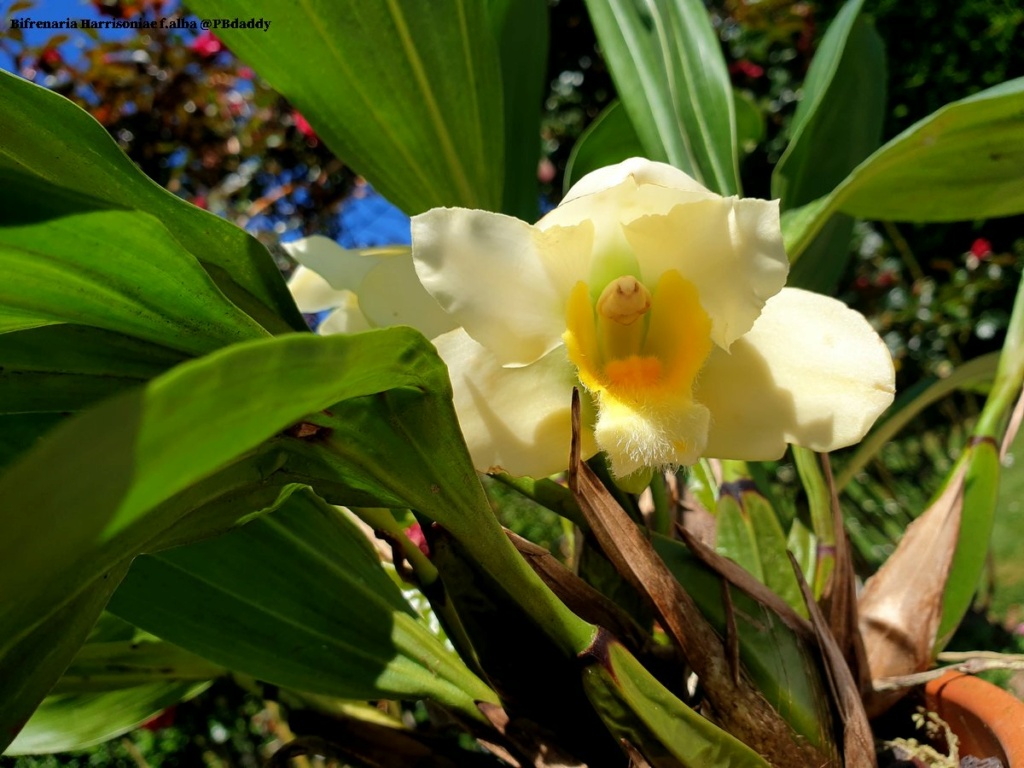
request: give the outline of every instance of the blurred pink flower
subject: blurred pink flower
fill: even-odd
[[[419,523],[415,523],[404,530],[407,536],[425,555],[430,556],[429,546],[426,540],[425,536]]]
[[[987,239],[981,238],[977,238],[970,247],[970,253],[979,259],[986,257],[992,253],[992,245]]]
[[[293,110],[292,117],[296,129],[304,136],[309,139],[317,139],[317,134],[301,113],[296,110]]]
[[[757,64],[746,59],[741,59],[729,65],[729,72],[733,75],[743,75],[752,79],[761,78],[764,74],[764,68]]]
[[[140,725],[139,728],[152,732],[173,726],[174,725],[176,714],[176,706],[172,706],[154,715]]]
[[[223,43],[219,39],[212,31],[205,30],[193,40],[190,46],[192,51],[205,58],[213,57],[224,49]]]

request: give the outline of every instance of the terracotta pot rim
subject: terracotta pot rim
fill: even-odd
[[[1002,689],[977,677],[958,672],[949,672],[927,684],[925,690],[928,709],[935,712],[949,725],[960,740],[961,754],[982,758],[991,757],[999,758],[1007,768],[1021,768],[1024,764],[1024,702]]]

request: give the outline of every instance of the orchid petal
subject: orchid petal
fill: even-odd
[[[634,252],[642,255],[643,279],[652,284],[666,271],[676,269],[697,286],[702,304],[712,320],[712,339],[725,350],[752,327],[766,301],[782,289],[788,270],[788,261],[783,247],[777,202],[720,198],[678,205],[663,215],[642,216],[625,226],[625,236]]]
[[[328,282],[334,289],[357,291],[366,275],[376,264],[376,260],[366,257],[360,251],[345,249],[329,238],[319,235],[306,238],[283,244],[284,250],[303,266],[314,271]]]
[[[573,227],[585,222],[592,222],[596,229],[595,241],[598,245],[615,243],[614,247],[626,246],[621,228],[640,217],[665,215],[676,206],[702,202],[723,201],[722,197],[709,191],[684,173],[669,165],[635,159],[593,172],[582,179],[572,188],[559,206],[547,214],[536,224],[542,231],[552,227]]]
[[[410,253],[381,258],[376,266],[368,272],[358,291],[360,306],[363,312],[375,327],[387,327],[397,325],[408,325],[418,330],[429,339],[458,327],[456,320],[442,309],[422,285],[417,277]]]
[[[503,365],[528,365],[560,346],[567,298],[592,249],[592,226],[587,222],[568,230],[557,228],[544,232],[518,219],[484,211],[448,208],[431,210],[412,219],[413,252],[416,270],[424,287],[470,336],[490,350]]]
[[[358,300],[355,294],[349,291],[342,291],[341,294],[346,294],[345,299],[317,328],[317,333],[321,335],[329,335],[341,333],[356,333],[369,330],[373,327],[360,309]]]
[[[296,287],[306,292],[305,298],[331,302],[314,311],[340,306],[349,299],[343,294],[352,290],[359,298],[359,309],[369,322],[366,327],[412,326],[430,338],[453,329],[458,325],[434,300],[419,282],[413,265],[410,248],[405,246],[356,250],[345,249],[326,237],[314,236],[284,245],[286,250],[302,264],[301,282]],[[357,327],[351,322],[338,320],[328,328]],[[321,283],[308,276],[310,269],[323,277]]]
[[[614,165],[596,170],[586,175],[573,185],[562,200],[562,205],[584,196],[596,194],[618,186],[628,179],[632,178],[636,186],[651,185],[692,193],[704,197],[718,197],[684,172],[671,165],[634,157]]]
[[[567,469],[571,438],[571,391],[576,381],[575,370],[567,359],[564,347],[560,346],[530,365],[516,368],[503,367],[498,359],[459,328],[434,339],[433,343],[450,370],[454,393],[454,401],[461,428],[475,466],[482,471],[504,470],[511,474],[542,477]],[[585,431],[582,449],[586,458],[597,452],[591,434]]]
[[[316,313],[337,307],[345,300],[345,291],[336,290],[322,277],[317,272],[300,265],[293,273],[288,283],[288,287],[300,312],[308,314]]]
[[[711,410],[711,426],[705,456],[749,460],[768,460],[780,458],[789,442],[817,451],[831,451],[859,441],[894,398],[894,373],[890,352],[864,317],[835,299],[789,287],[768,301],[751,331],[732,345],[730,352],[714,349],[698,380],[693,398]]]

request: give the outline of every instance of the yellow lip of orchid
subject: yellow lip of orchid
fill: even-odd
[[[587,175],[570,190],[562,204],[534,225],[503,215],[467,209],[435,209],[414,217],[412,255],[395,256],[388,266],[403,291],[388,292],[382,283],[354,274],[352,253],[319,242],[315,267],[335,289],[354,289],[378,319],[393,316],[424,330],[455,328],[432,339],[450,372],[461,427],[477,468],[539,477],[565,469],[570,435],[570,388],[584,387],[584,455],[605,450],[617,477],[655,466],[692,464],[702,455],[751,460],[778,459],[790,442],[823,452],[858,442],[894,397],[894,368],[885,345],[863,317],[832,298],[784,287],[788,264],[782,245],[777,202],[719,197],[673,167],[634,158]]]
[[[581,384],[598,400],[598,414],[594,429],[597,442],[609,455],[616,475],[623,476],[651,466],[692,464],[700,456],[707,442],[708,409],[692,400],[694,383],[713,347],[710,319],[700,304],[697,288],[673,269],[663,273],[652,294],[635,276],[620,276],[604,287],[596,304],[590,304],[591,291],[583,281],[574,288],[568,302],[564,340],[569,359],[576,367]]]

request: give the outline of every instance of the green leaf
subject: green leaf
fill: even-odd
[[[0,700],[0,755],[13,740],[86,639],[114,588],[127,569],[127,563],[119,563],[113,568],[101,574],[84,588],[51,611],[44,619],[17,638],[5,632],[0,649],[0,680],[4,681],[3,696]],[[5,590],[4,595],[15,594]]]
[[[221,667],[176,646],[150,639],[102,642],[89,642],[81,648],[69,667],[51,690],[51,695],[86,693],[121,689],[160,682],[179,681],[204,682],[220,676],[225,670]]]
[[[801,206],[829,193],[862,161],[878,147],[881,139],[886,100],[886,66],[884,44],[871,22],[860,15],[862,0],[853,0],[846,4],[830,26],[813,60],[804,85],[804,94],[794,117],[791,142],[772,175],[772,196],[781,198],[783,211]],[[853,221],[849,216],[837,215],[830,220],[804,252],[791,253],[791,259],[798,259],[788,281],[792,285],[826,293],[834,291],[849,258]]]
[[[307,334],[280,337],[234,346],[177,367],[141,388],[115,397],[57,427],[0,475],[0,518],[6,534],[0,542],[0,591],[9,597],[0,604],[0,668],[31,647],[23,645],[43,631],[61,634],[64,611],[106,578],[115,584],[109,573],[148,547],[192,511],[228,493],[242,493],[271,481],[280,464],[273,451],[256,454],[233,475],[233,462],[306,415],[342,401],[401,387],[451,396],[446,371],[428,342],[409,328],[394,328],[353,336],[319,337]],[[20,716],[27,714],[64,667],[21,665],[4,680],[39,695]],[[0,728],[16,728],[18,708],[0,709]],[[224,515],[216,514],[210,524],[213,531],[224,527]],[[90,626],[103,605],[93,605]],[[202,533],[202,526],[187,532],[190,539]],[[372,433],[380,423],[364,426]],[[220,469],[227,477],[211,477]]]
[[[804,572],[816,599],[821,599],[830,581],[836,580],[833,572],[837,564],[837,535],[842,535],[836,531],[834,511],[832,507],[832,491],[825,477],[818,455],[808,449],[793,444],[791,451],[807,499],[811,525],[817,549],[814,564],[816,570]]]
[[[749,478],[733,480],[722,485],[717,505],[716,549],[721,554],[732,559],[783,599],[798,613],[806,617],[805,607],[799,593],[799,587],[791,568],[783,567],[789,562],[785,536],[778,518],[770,502]]]
[[[110,603],[110,610],[134,625],[232,669],[284,687],[350,699],[429,698],[457,708],[465,715],[480,718],[473,699],[496,701],[494,694],[422,624],[382,567],[365,534],[344,515],[307,491],[292,495],[279,510],[218,538],[138,558]]]
[[[487,7],[498,45],[500,59],[504,110],[504,143],[505,173],[502,212],[529,222],[535,221],[539,213],[539,192],[537,180],[537,166],[541,153],[540,120],[546,85],[549,32],[548,6],[546,0],[488,0]]]
[[[563,193],[567,193],[570,187],[586,174],[606,166],[615,164],[632,157],[645,155],[644,148],[621,101],[615,100],[605,108],[578,138],[573,148],[566,166],[564,177]]]
[[[1019,426],[1010,416],[1021,409],[1020,399],[1024,378],[1024,280],[1019,285],[993,386],[975,428],[971,441],[961,460],[967,463],[963,481],[963,509],[959,534],[943,599],[942,615],[936,642],[936,651],[945,647],[968,609],[984,569],[991,544],[991,537],[998,500],[999,479],[1002,470],[1001,455],[1007,442],[1011,442]],[[955,466],[949,477],[955,477]]]
[[[843,7],[822,39],[807,74],[802,95],[791,125],[791,141],[772,174],[772,197],[780,198],[783,210],[803,205],[832,191],[856,166],[876,149],[880,141],[884,115],[886,71],[884,45],[871,22],[859,15],[864,0],[850,0]]]
[[[826,691],[809,627],[800,632],[776,612],[739,588],[730,589],[741,663],[768,701],[795,731],[823,749],[833,749],[832,724]],[[719,634],[725,636],[728,631],[726,607],[723,601],[724,578],[696,558],[682,542],[656,535],[651,539],[659,555],[678,581],[685,587],[703,614]]]
[[[0,288],[0,333],[57,323],[71,322],[117,332],[196,356],[233,343],[267,335],[265,329],[227,300],[194,258],[182,248],[159,221],[145,213],[96,210],[78,213],[80,202],[51,189],[32,189],[7,205],[0,216],[0,268],[6,276]],[[37,220],[33,213],[43,194],[51,195],[52,205],[42,204],[43,212],[59,211],[56,217]]]
[[[88,198],[100,207],[147,213],[159,220],[181,247],[198,260],[229,299],[273,332],[306,328],[269,253],[258,241],[233,225],[176,197],[146,177],[124,154],[104,129],[90,115],[59,95],[0,70],[0,99],[5,107],[0,113],[0,134],[5,138],[0,149],[0,190],[4,209],[21,198],[24,184],[35,178],[35,183]]]
[[[65,418],[65,414],[59,413],[30,413],[28,414],[0,414],[0,470],[2,470],[18,456],[33,446],[40,437],[59,423]]]
[[[46,326],[0,335],[0,413],[60,413],[77,411],[96,401],[143,383],[185,359],[183,353],[126,336],[87,326],[63,324]]]
[[[158,682],[114,690],[94,693],[56,695],[48,697],[33,715],[5,754],[12,755],[28,755],[49,754],[84,749],[112,739],[133,729],[168,707],[196,696],[209,686],[208,682],[170,683]]]
[[[591,702],[613,735],[634,748],[653,766],[668,768],[679,766],[698,766],[739,768],[743,766],[767,768],[768,763],[754,751],[683,703],[659,682],[624,648],[606,634],[600,634],[597,643],[584,658],[585,667],[583,673],[584,686]]]
[[[766,127],[764,114],[751,95],[744,91],[734,91],[734,97],[737,131],[737,147],[745,153],[751,153],[765,137]]]
[[[1024,163],[1024,78],[1014,79],[943,107],[892,139],[858,166],[831,194],[785,214],[783,226],[787,250],[794,259],[802,253],[834,212],[842,212],[865,219],[900,221],[958,221],[1011,215],[1024,212],[1024,188],[1019,171]]]
[[[252,66],[299,109],[331,149],[406,213],[415,214],[436,206],[460,206],[499,211],[504,181],[502,84],[498,50],[484,3],[467,0],[442,0],[426,5],[419,0],[388,0],[368,3],[360,0],[304,0],[271,17],[269,31],[215,29],[232,51]],[[252,5],[242,0],[192,0],[188,7],[200,16],[227,19],[253,16]]]
[[[1024,163],[1024,77],[996,86],[944,107],[898,136],[875,153],[854,172],[836,192],[844,211],[861,218],[914,221],[951,221],[1012,215],[1024,211],[1024,185],[1021,181],[1020,169]]]
[[[589,12],[623,105],[650,159],[670,162],[721,195],[739,194],[734,105],[731,85],[721,45],[701,0],[586,0]]]

